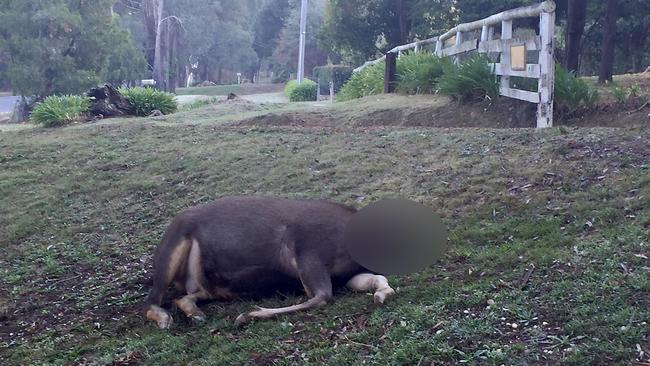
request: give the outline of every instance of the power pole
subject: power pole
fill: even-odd
[[[299,59],[298,66],[298,70],[297,81],[300,85],[304,77],[305,69],[304,71],[305,55],[306,31],[307,14],[308,6],[308,0],[301,0],[301,7],[300,30]]]

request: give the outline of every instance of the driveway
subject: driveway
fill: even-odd
[[[0,114],[5,113],[10,113],[12,112],[15,105],[20,99],[20,97],[16,96],[8,96],[4,97],[0,97]]]

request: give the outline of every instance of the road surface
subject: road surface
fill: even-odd
[[[13,110],[14,106],[20,99],[20,97],[14,96],[8,96],[6,97],[0,97],[0,113],[11,113]]]

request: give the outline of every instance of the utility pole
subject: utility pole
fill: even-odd
[[[297,81],[300,85],[304,77],[305,72],[304,68],[305,58],[306,29],[307,16],[308,4],[308,0],[301,0],[301,7],[300,30],[299,59],[298,66],[298,70]]]

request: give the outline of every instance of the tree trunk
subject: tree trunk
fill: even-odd
[[[156,29],[154,67],[154,79],[156,83],[156,88],[162,90],[166,90],[165,69],[164,65],[167,63],[163,41],[163,31],[162,26],[163,8],[164,4],[163,0],[152,0],[154,3]]]
[[[607,13],[606,17],[604,35],[602,57],[599,78],[599,83],[604,83],[612,81],[613,69],[615,54],[615,44],[617,28],[618,12],[618,0],[607,0]]]
[[[400,44],[407,43],[410,29],[409,23],[408,16],[404,7],[404,0],[397,0],[397,12],[398,24],[399,30]]]
[[[151,72],[153,70],[155,59],[155,52],[157,36],[158,13],[159,1],[157,0],[144,0],[142,4],[142,9],[146,33],[145,56]]]
[[[582,37],[584,32],[587,10],[587,0],[573,0],[569,2],[568,9],[566,43],[565,67],[570,71],[578,72]]]

